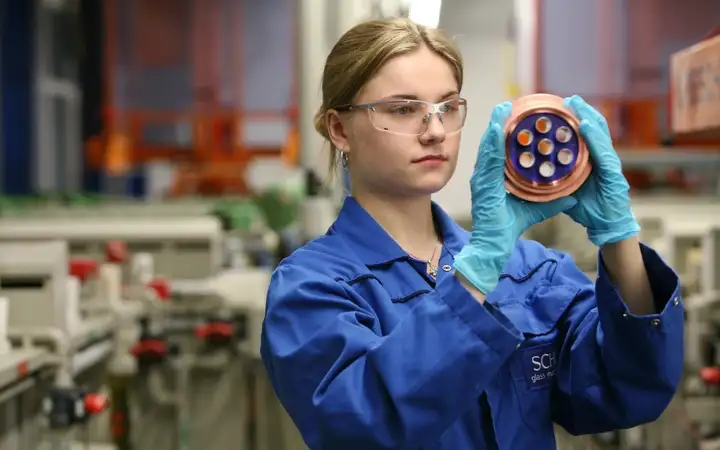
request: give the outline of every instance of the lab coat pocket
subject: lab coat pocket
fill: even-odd
[[[579,291],[576,287],[540,285],[523,305],[524,314],[518,313],[514,318],[515,325],[525,336],[525,341],[512,358],[510,367],[518,408],[524,422],[533,430],[547,429],[551,422],[551,407],[550,403],[552,387],[555,381],[563,330],[562,319]]]
[[[526,338],[532,341],[534,337],[546,335],[550,333],[557,333],[560,320],[579,292],[579,288],[568,286],[553,286],[544,282],[539,284],[521,301],[514,300],[507,303],[500,303],[496,305],[500,310]]]
[[[552,342],[529,347],[520,348],[512,358],[511,367],[512,380],[516,402],[516,406],[523,421],[531,430],[540,431],[547,428],[551,422],[550,405],[550,394],[553,381],[554,382],[558,351]]]

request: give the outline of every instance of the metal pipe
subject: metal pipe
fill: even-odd
[[[98,364],[109,356],[113,350],[113,342],[110,340],[105,340],[92,345],[74,354],[71,359],[72,374],[76,376],[86,371],[90,368]]]
[[[21,340],[23,347],[32,347],[34,342],[50,344],[53,348],[53,352],[54,362],[60,366],[56,377],[56,384],[65,387],[69,387],[73,385],[72,376],[72,368],[70,358],[72,348],[69,337],[65,335],[62,331],[56,328],[31,328],[27,329],[17,329],[10,328],[8,331],[8,337]]]
[[[297,7],[297,57],[299,122],[300,154],[300,164],[306,170],[320,172],[319,158],[323,145],[323,140],[315,130],[314,119],[315,114],[321,104],[321,79],[328,48],[326,36],[326,26],[328,18],[326,16],[326,0],[299,0]]]
[[[191,424],[191,412],[190,398],[191,372],[193,369],[193,361],[189,358],[181,358],[178,369],[177,390],[176,396],[177,432],[178,446],[179,450],[189,450],[192,448],[190,432]]]
[[[13,384],[7,388],[0,391],[0,404],[4,404],[11,399],[32,388],[36,384],[36,380],[33,378],[27,378],[25,379]]]
[[[178,376],[178,384],[174,392],[167,388],[159,368],[154,368],[149,372],[147,380],[147,386],[148,392],[154,402],[162,406],[173,406],[180,407],[184,396],[188,394],[181,383],[189,383],[189,372],[185,375],[185,371],[191,371],[198,368],[223,371],[232,360],[231,354],[227,352],[203,357],[196,355],[189,355],[181,356],[173,366]]]

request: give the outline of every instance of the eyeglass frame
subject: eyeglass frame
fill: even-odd
[[[352,112],[357,109],[363,109],[367,111],[372,124],[372,116],[370,116],[371,111],[375,111],[375,107],[379,105],[385,105],[395,103],[419,103],[431,106],[431,111],[427,113],[423,120],[426,120],[426,128],[422,131],[418,133],[401,133],[379,128],[373,124],[374,128],[379,131],[397,135],[414,136],[419,136],[426,132],[429,126],[431,118],[436,115],[439,117],[446,113],[440,111],[440,107],[450,102],[455,102],[459,101],[465,107],[466,113],[461,126],[457,130],[447,133],[451,135],[460,132],[464,127],[467,117],[467,109],[468,107],[466,98],[453,98],[436,103],[415,99],[402,99],[384,100],[370,103],[341,105],[332,109],[340,113],[347,112]]]

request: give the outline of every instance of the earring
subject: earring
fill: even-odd
[[[348,164],[349,156],[344,150],[340,150],[339,156],[340,158],[340,162],[343,168],[347,168]]]

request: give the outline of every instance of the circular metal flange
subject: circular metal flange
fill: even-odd
[[[547,202],[570,195],[580,188],[590,175],[592,170],[588,148],[579,132],[579,122],[568,108],[564,106],[562,97],[546,94],[534,94],[513,100],[513,110],[505,126],[505,185],[508,192],[524,200],[534,202]]]

